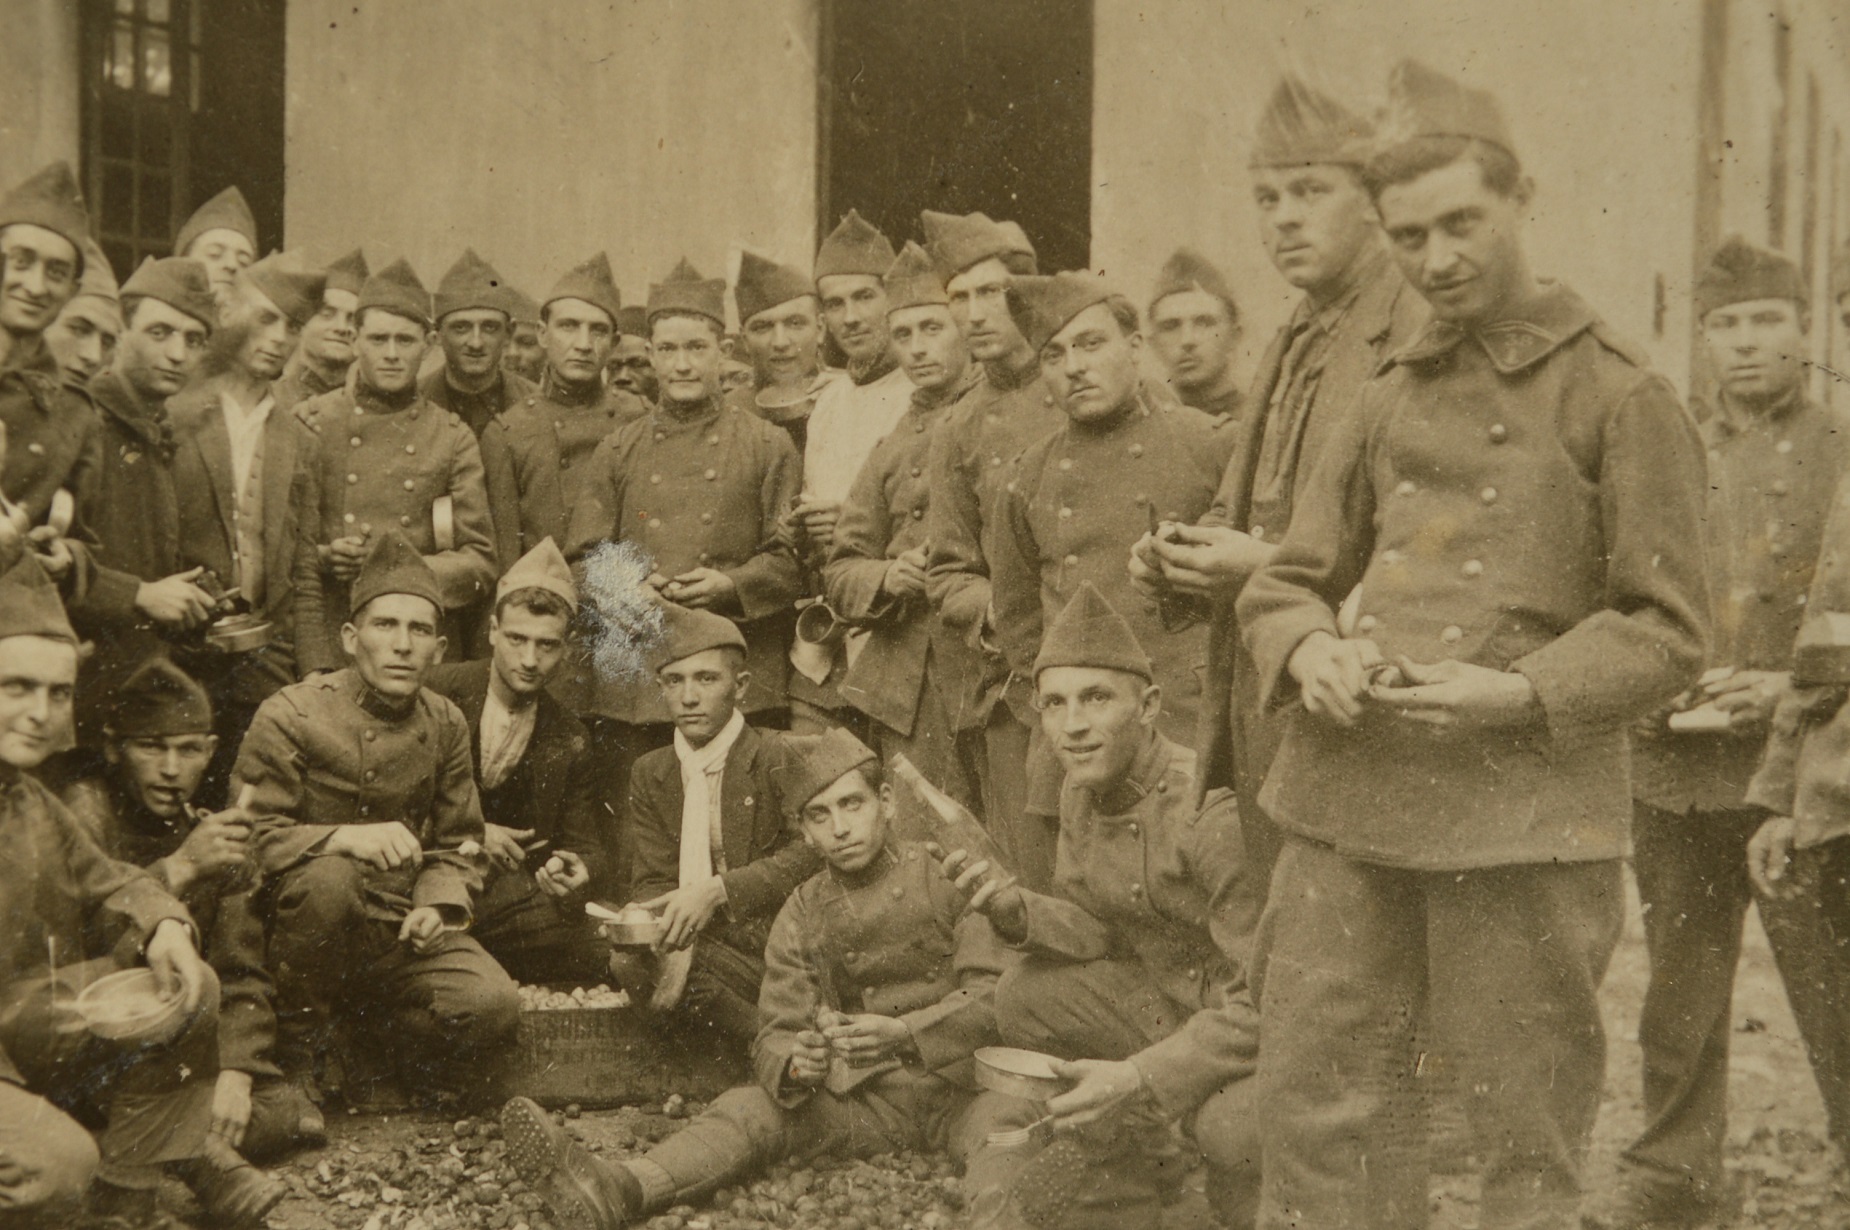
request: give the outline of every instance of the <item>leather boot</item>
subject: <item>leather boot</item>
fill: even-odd
[[[511,1100],[502,1109],[501,1122],[508,1160],[524,1183],[541,1197],[560,1224],[570,1230],[621,1230],[642,1217],[643,1193],[639,1181],[623,1166],[609,1164],[593,1156],[573,1139],[536,1103],[524,1097]]]
[[[176,1173],[189,1188],[201,1205],[206,1221],[227,1230],[251,1230],[262,1225],[265,1217],[288,1193],[286,1184],[253,1166],[219,1137],[208,1137],[204,1153],[199,1157],[176,1166]]]

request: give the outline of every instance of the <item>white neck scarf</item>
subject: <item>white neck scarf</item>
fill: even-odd
[[[737,709],[716,737],[703,747],[694,748],[677,728],[673,745],[678,759],[684,795],[679,854],[679,887],[685,887],[706,880],[714,874],[713,851],[721,836],[719,811],[723,774],[727,757],[745,727],[744,715]]]

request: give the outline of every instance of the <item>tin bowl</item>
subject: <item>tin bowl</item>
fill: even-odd
[[[600,934],[612,945],[622,947],[650,947],[656,944],[665,933],[665,927],[658,914],[632,905],[617,912],[601,907],[594,910],[591,903],[586,906],[588,914],[598,922]]]
[[[84,988],[76,998],[76,1008],[91,1033],[107,1040],[156,1046],[170,1041],[180,1033],[187,1021],[182,998],[176,995],[170,998],[161,996],[154,972],[144,966],[109,974]]]
[[[227,616],[213,623],[204,636],[209,645],[225,653],[243,653],[264,647],[270,642],[273,626],[270,622],[249,614]]]
[[[975,1078],[978,1085],[985,1089],[1034,1102],[1043,1102],[1067,1090],[1071,1083],[1054,1074],[1055,1065],[1061,1062],[1053,1056],[1018,1048],[993,1046],[978,1048],[974,1053]]]

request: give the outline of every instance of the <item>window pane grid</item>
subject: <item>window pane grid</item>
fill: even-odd
[[[92,113],[87,124],[90,190],[97,201],[98,232],[112,251],[135,263],[145,256],[170,251],[170,229],[177,210],[186,201],[186,119],[201,107],[203,12],[200,0],[93,0],[84,8],[91,21],[95,82],[88,94]]]

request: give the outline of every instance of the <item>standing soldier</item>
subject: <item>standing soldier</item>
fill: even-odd
[[[540,309],[547,365],[539,387],[528,391],[482,432],[482,450],[500,567],[504,570],[546,538],[564,542],[593,449],[617,429],[648,414],[647,404],[631,394],[603,383],[604,366],[615,340],[620,303],[606,255],[600,253],[563,276]]]
[[[517,374],[531,382],[539,381],[544,370],[546,356],[540,338],[542,324],[539,304],[516,288],[510,288],[514,307],[514,315],[511,325],[509,342],[504,353],[503,365],[506,370]]]
[[[229,186],[200,206],[179,229],[175,236],[173,251],[176,256],[196,259],[206,266],[215,295],[220,298],[221,306],[227,306],[236,275],[255,261],[259,245],[258,230],[254,216],[241,190],[235,186]]]
[[[1295,78],[1287,77],[1278,86],[1256,132],[1250,167],[1263,245],[1283,278],[1304,294],[1287,325],[1275,336],[1261,363],[1236,450],[1211,510],[1198,526],[1181,526],[1164,542],[1146,536],[1133,551],[1131,573],[1148,587],[1158,574],[1171,589],[1209,599],[1213,612],[1201,731],[1196,740],[1203,790],[1232,786],[1239,792],[1244,830],[1258,857],[1271,860],[1278,842],[1256,799],[1282,732],[1282,714],[1267,714],[1258,703],[1259,686],[1233,620],[1233,601],[1249,575],[1268,559],[1296,513],[1297,495],[1327,441],[1351,413],[1359,389],[1386,356],[1412,340],[1427,311],[1386,255],[1376,212],[1361,177],[1372,129],[1365,120]]]
[[[610,386],[631,394],[653,409],[659,398],[659,387],[649,353],[647,311],[643,306],[621,306],[618,313],[618,337],[607,362],[607,375]]]
[[[728,394],[728,404],[748,408],[788,431],[800,454],[805,449],[808,421],[820,393],[834,374],[821,371],[820,347],[823,335],[815,284],[810,275],[792,266],[780,265],[747,250],[742,253],[734,297],[740,323],[740,334],[754,371],[754,389]]]
[[[1389,83],[1393,137],[1366,170],[1397,263],[1430,304],[1436,320],[1379,375],[1325,445],[1276,554],[1247,584],[1236,609],[1270,707],[1296,701],[1260,801],[1286,835],[1254,957],[1264,1040],[1259,1060],[1265,1186],[1260,1222],[1315,1230],[1424,1221],[1428,1198],[1420,1037],[1429,1028],[1457,1081],[1484,1173],[1479,1222],[1486,1228],[1574,1225],[1581,1163],[1600,1100],[1605,1048],[1596,992],[1623,924],[1622,862],[1630,804],[1627,727],[1695,681],[1707,639],[1700,441],[1671,389],[1568,288],[1533,277],[1521,241],[1533,195],[1494,99],[1406,61]],[[1352,635],[1336,612],[1358,586]]]
[[[1166,372],[1168,385],[1181,403],[1218,417],[1240,420],[1245,402],[1237,378],[1234,361],[1241,330],[1239,310],[1233,292],[1220,270],[1197,252],[1180,248],[1163,266],[1148,310],[1150,342]]]
[[[924,211],[921,216],[928,252],[946,287],[950,307],[971,358],[983,366],[982,377],[934,434],[927,469],[934,496],[927,514],[928,594],[943,626],[940,643],[960,642],[964,652],[943,656],[945,690],[959,738],[981,745],[965,756],[983,766],[983,813],[994,828],[998,844],[1016,867],[1015,829],[1024,823],[1032,705],[1024,689],[1003,704],[1009,676],[995,645],[989,564],[984,547],[985,528],[994,523],[1013,462],[1029,444],[1057,430],[1064,422],[1039,374],[1039,358],[1009,313],[1006,291],[1013,276],[1035,274],[1036,258],[1025,234],[1014,223],[996,223],[981,213],[959,216]]]
[[[88,237],[83,242],[83,271],[76,296],[67,302],[45,334],[46,341],[67,384],[77,388],[86,387],[91,379],[111,366],[123,327],[117,282],[103,251]]]
[[[437,574],[445,625],[459,627],[467,611],[486,598],[495,580],[492,532],[478,442],[461,419],[421,398],[415,382],[424,356],[434,338],[430,328],[431,299],[409,265],[401,260],[369,279],[358,298],[356,374],[351,387],[304,402],[297,412],[316,437],[300,461],[307,475],[294,570],[297,602],[295,622],[297,666],[303,676],[340,667],[339,632],[349,606],[345,594],[367,553],[370,540],[389,528],[404,534]]]
[[[786,708],[787,655],[799,582],[798,565],[776,538],[777,521],[798,492],[800,461],[786,433],[743,410],[722,404],[719,369],[724,282],[705,280],[683,259],[669,277],[649,290],[651,350],[663,397],[659,409],[609,435],[596,447],[571,515],[566,554],[583,571],[587,554],[603,542],[633,542],[653,560],[648,587],[669,601],[733,618],[745,638],[752,685],[742,704],[749,716]],[[621,815],[629,766],[642,753],[671,742],[670,714],[653,680],[592,679],[593,698],[587,705],[600,758],[611,765],[606,803]]]
[[[444,275],[437,288],[434,307],[438,337],[445,364],[421,381],[420,392],[425,399],[459,416],[479,438],[499,414],[539,391],[526,377],[504,370],[502,361],[511,332],[514,303],[512,290],[498,272],[471,249],[467,249]]]
[[[926,515],[931,502],[927,465],[933,434],[971,382],[967,350],[949,310],[947,295],[923,248],[909,242],[885,277],[890,329],[900,366],[914,386],[911,406],[894,430],[875,447],[843,506],[824,579],[826,599],[839,616],[857,627],[840,691],[851,704],[874,720],[883,760],[904,752],[932,782],[968,804],[978,806],[975,772],[960,756],[939,663],[944,655],[926,588]],[[969,652],[953,639],[947,649],[954,656]]]
[[[301,341],[281,378],[271,386],[278,410],[287,412],[306,399],[343,388],[354,357],[354,327],[358,297],[369,272],[362,250],[356,249],[328,265],[319,310],[302,326]]]

